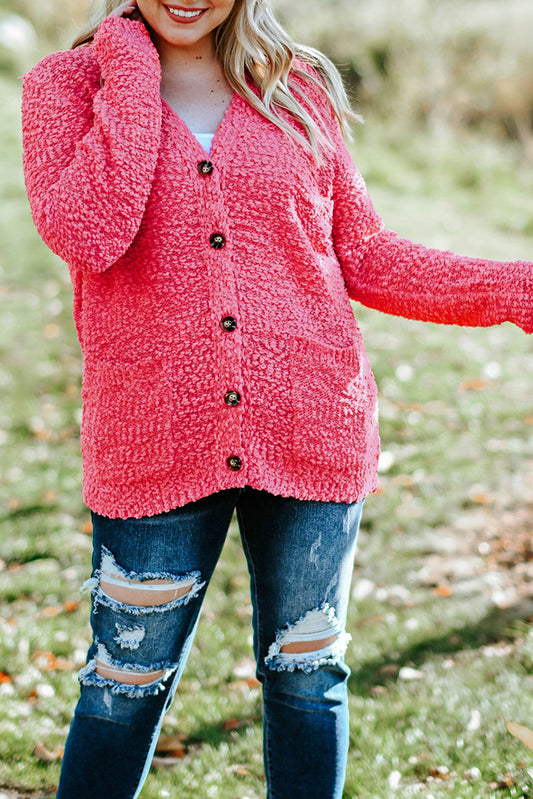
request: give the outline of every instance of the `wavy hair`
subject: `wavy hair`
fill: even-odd
[[[351,108],[341,76],[332,61],[317,49],[296,43],[276,20],[269,0],[236,0],[229,17],[215,31],[215,43],[216,53],[222,64],[226,78],[231,87],[261,114],[298,142],[313,155],[318,162],[322,161],[323,153],[332,143],[315,104],[291,78],[296,76],[310,82],[325,94],[339,123],[343,136],[350,138],[349,120],[363,121]],[[91,42],[102,20],[121,4],[124,0],[108,0],[99,3],[87,24],[72,44],[72,48]],[[281,111],[285,111],[298,123],[296,128],[289,123]],[[258,90],[257,95],[248,84],[247,75]],[[303,135],[297,128],[299,126],[304,131]],[[133,14],[142,19],[139,12]]]

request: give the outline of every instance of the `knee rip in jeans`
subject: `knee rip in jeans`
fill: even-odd
[[[264,663],[275,671],[293,671],[298,668],[308,674],[323,665],[339,663],[342,659],[351,636],[344,631],[336,618],[334,609],[325,602],[317,608],[308,611],[293,624],[287,624],[285,628],[277,632],[275,640],[270,646]]]
[[[93,613],[97,612],[99,603],[114,610],[136,615],[167,611],[187,603],[199,593],[205,582],[200,582],[200,572],[190,572],[182,576],[164,572],[151,572],[139,573],[125,570],[116,561],[112,553],[103,545],[100,568],[82,585],[82,591],[90,591],[93,595]],[[111,686],[111,693],[123,693],[133,697],[158,693],[163,687],[162,682],[177,668],[177,664],[168,662],[153,664],[149,667],[133,664],[125,664],[112,658],[105,646],[96,639],[97,655],[79,673],[80,683]],[[116,634],[114,641],[123,649],[138,649],[145,636],[145,628],[141,623],[132,625],[115,623]]]
[[[90,660],[85,667],[80,670],[78,677],[81,684],[110,688],[112,694],[123,694],[131,698],[138,698],[148,695],[155,695],[164,689],[166,681],[176,670],[179,664],[171,662],[160,662],[145,666],[138,664],[125,664],[113,658],[103,644],[96,639],[95,643],[97,648],[96,657]]]

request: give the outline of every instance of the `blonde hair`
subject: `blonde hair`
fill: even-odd
[[[350,138],[349,119],[363,121],[352,111],[340,74],[330,59],[316,49],[295,43],[275,18],[269,0],[235,0],[235,4],[229,16],[215,32],[216,53],[222,64],[226,78],[231,87],[261,114],[298,142],[321,163],[324,149],[328,149],[332,143],[326,129],[319,124],[324,121],[310,97],[305,98],[311,114],[297,97],[304,95],[302,88],[291,81],[291,74],[311,82],[326,96],[339,123],[343,136]],[[72,48],[91,42],[103,19],[121,4],[124,0],[107,0],[100,5],[73,43]],[[282,108],[304,129],[304,136],[280,114]],[[249,86],[246,79],[248,74],[259,91],[259,97]],[[303,63],[304,69],[294,63],[296,59]]]

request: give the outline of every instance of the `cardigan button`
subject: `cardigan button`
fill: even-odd
[[[214,168],[213,163],[207,160],[204,160],[198,163],[198,168],[200,175],[205,176],[209,176],[213,171]]]
[[[237,328],[237,322],[235,318],[231,316],[227,316],[222,319],[220,324],[223,330],[227,332],[231,332]]]
[[[234,471],[239,471],[242,467],[242,462],[239,457],[234,455],[229,457],[226,462],[228,467]]]
[[[213,233],[210,237],[210,243],[213,248],[218,250],[224,247],[226,240],[223,234],[219,233]]]
[[[231,406],[236,406],[240,403],[241,399],[240,393],[235,390],[227,392],[224,399],[227,404]]]

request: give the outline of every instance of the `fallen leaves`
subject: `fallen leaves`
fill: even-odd
[[[507,722],[506,726],[509,732],[514,736],[521,740],[529,749],[533,750],[533,731],[526,727],[516,723],[512,722]]]
[[[470,378],[466,378],[459,384],[458,389],[459,392],[474,391],[481,391],[485,390],[494,386],[493,382],[482,378],[476,377],[472,377]]]
[[[450,779],[451,777],[455,776],[455,773],[450,771],[446,766],[438,766],[431,769],[429,773],[429,776],[436,780],[441,780],[445,781]]]
[[[53,686],[49,684],[45,683],[39,683],[29,692],[28,697],[29,702],[35,702],[39,699],[52,699],[55,695],[55,690]]]
[[[241,686],[245,686],[250,689],[258,688],[260,684],[255,675],[256,669],[256,663],[254,659],[247,656],[234,666],[232,672],[233,675],[239,679],[231,681],[230,686],[234,688]]]
[[[41,611],[41,615],[46,618],[54,618],[61,613],[62,609],[60,605],[52,605],[50,606],[45,606]]]
[[[510,788],[516,785],[516,777],[510,772],[506,772],[502,777],[495,781],[488,783],[488,788],[492,790],[502,790],[506,788]]]
[[[433,589],[433,593],[441,597],[447,598],[453,595],[453,591],[452,587],[448,584],[440,584]]]
[[[160,735],[156,748],[152,764],[154,768],[166,768],[177,764],[181,761],[193,750],[199,749],[202,745],[203,741],[197,738],[192,738],[182,733],[177,733],[170,735]],[[254,723],[255,719],[251,718],[234,717],[230,717],[221,722],[220,727],[225,732],[231,732],[248,727]],[[233,767],[234,773],[238,776],[245,776],[248,772],[243,764]]]
[[[475,485],[470,488],[468,493],[468,497],[470,501],[476,504],[485,505],[490,505],[494,502],[494,498],[490,492],[484,487],[479,485]]]
[[[228,718],[224,723],[222,728],[226,731],[230,731],[239,729],[243,727],[248,726],[249,720],[237,718]]]
[[[54,618],[62,613],[70,613],[76,610],[79,606],[79,601],[75,600],[68,600],[60,604],[50,605],[43,607],[40,614],[46,618]]]
[[[168,736],[161,735],[157,744],[152,764],[155,768],[160,767],[168,767],[174,765],[181,760],[187,755],[189,748],[189,743],[186,736],[180,733]]]
[[[44,337],[47,339],[59,339],[61,332],[61,328],[55,323],[48,323],[44,326],[43,331]]]
[[[414,601],[409,588],[401,584],[394,584],[388,585],[376,584],[372,581],[365,578],[359,578],[356,574],[352,591],[352,598],[356,601],[360,601],[371,597],[378,601],[392,605],[394,607],[414,607]]]
[[[437,529],[424,542],[424,556],[419,569],[410,573],[415,585],[431,588],[434,595],[444,598],[452,596],[487,596],[495,607],[503,609],[529,601],[533,594],[531,587],[533,580],[533,542],[531,522],[533,515],[533,508],[526,503],[518,508],[498,508],[499,502],[484,486],[473,486],[469,493],[469,499],[478,506],[462,516],[455,525]]]
[[[71,670],[74,666],[72,662],[63,657],[54,655],[52,652],[37,650],[32,653],[31,658],[32,663],[41,671]]]
[[[64,753],[64,747],[57,745],[53,751],[51,751],[40,741],[38,741],[35,746],[33,751],[33,755],[38,761],[46,763],[56,762],[61,761]]]
[[[244,764],[233,764],[230,768],[232,774],[238,777],[246,777],[251,773],[249,768]]]

